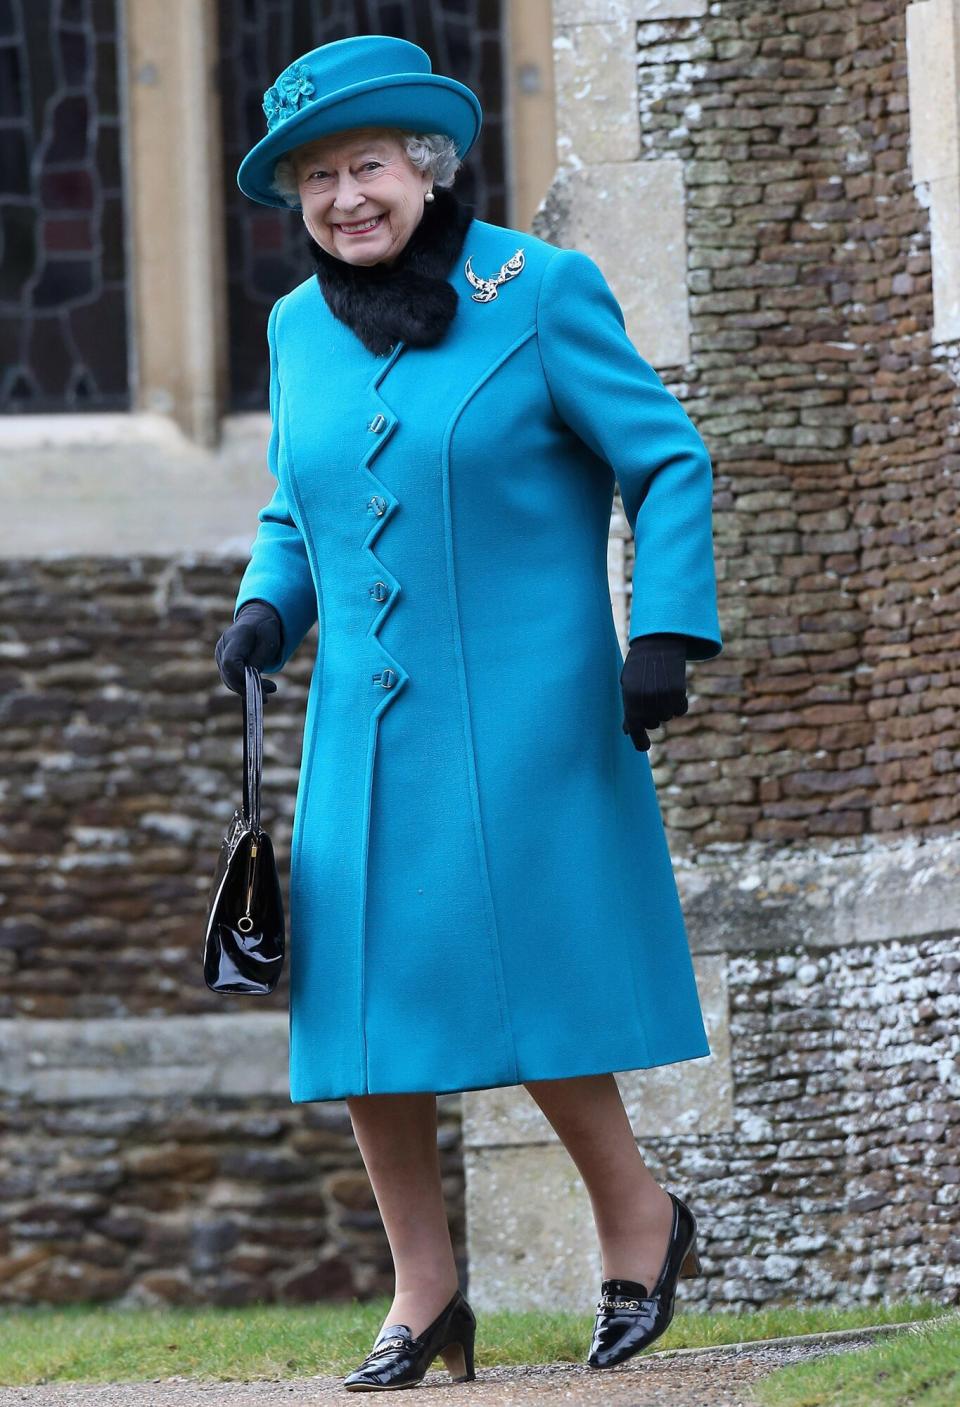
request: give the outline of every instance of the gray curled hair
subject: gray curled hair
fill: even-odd
[[[391,128],[382,129],[399,138],[412,165],[422,171],[430,171],[436,187],[451,187],[461,163],[454,140],[445,134],[436,133],[422,134]],[[271,189],[291,208],[300,209],[299,189],[291,153],[287,153],[276,162]]]

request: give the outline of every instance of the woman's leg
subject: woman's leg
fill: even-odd
[[[425,1329],[449,1301],[459,1284],[442,1189],[437,1138],[437,1106],[435,1094],[410,1094],[350,1096],[346,1101],[360,1152],[373,1189],[389,1243],[395,1270],[395,1295],[384,1323],[407,1323],[414,1338]]]
[[[602,1278],[624,1278],[640,1281],[651,1291],[666,1258],[674,1212],[668,1193],[657,1183],[640,1154],[613,1074],[603,1074],[546,1081],[526,1082],[526,1086],[566,1148],[581,1175],[590,1197],[602,1255]]]

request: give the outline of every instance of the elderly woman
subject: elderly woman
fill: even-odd
[[[317,273],[279,299],[269,317],[272,496],[264,508],[217,661],[225,684],[239,692],[245,664],[277,674],[318,621],[290,856],[290,1100],[345,1100],[393,1254],[396,1295],[371,1352],[344,1383],[359,1390],[416,1384],[439,1353],[456,1381],[473,1379],[474,1315],[458,1286],[437,1157],[436,1093],[524,1084],[562,1141],[589,1189],[604,1275],[588,1363],[609,1368],[654,1341],[671,1321],[678,1276],[700,1272],[693,1213],[653,1178],[636,1145],[613,1072],[677,1063],[710,1054],[649,758],[648,730],[687,710],[684,663],[720,654],[711,524],[712,468],[702,440],[681,406],[629,341],[619,305],[591,257],[473,217],[449,189],[481,126],[480,102],[466,86],[434,72],[422,48],[378,34],[329,43],[289,65],[265,97],[269,132],[244,158],[237,181],[252,200],[299,211],[312,241]],[[616,482],[637,544],[627,659],[619,648],[607,582],[607,537]]]

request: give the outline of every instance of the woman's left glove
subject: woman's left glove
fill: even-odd
[[[647,751],[650,747],[650,740],[645,730],[658,727],[668,719],[686,714],[689,706],[686,691],[686,640],[684,636],[670,633],[641,635],[631,643],[620,674],[624,708],[623,731],[629,734],[637,750]]]
[[[226,629],[217,642],[215,649],[215,658],[221,678],[226,687],[239,694],[243,693],[245,685],[245,666],[249,665],[261,670],[276,658],[282,647],[282,620],[275,607],[259,598],[253,598],[241,607],[234,622]],[[267,695],[277,690],[276,683],[261,676],[261,691],[265,701]]]

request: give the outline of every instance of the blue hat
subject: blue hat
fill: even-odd
[[[482,125],[482,109],[478,98],[468,87],[451,78],[433,73],[429,54],[417,45],[399,38],[366,34],[328,43],[291,62],[264,96],[263,107],[267,117],[268,134],[249,151],[238,168],[237,182],[244,194],[261,203],[287,209],[287,203],[271,187],[278,158],[301,144],[337,132],[368,126],[387,126],[409,131],[446,133],[455,141],[461,161],[476,141]]]

